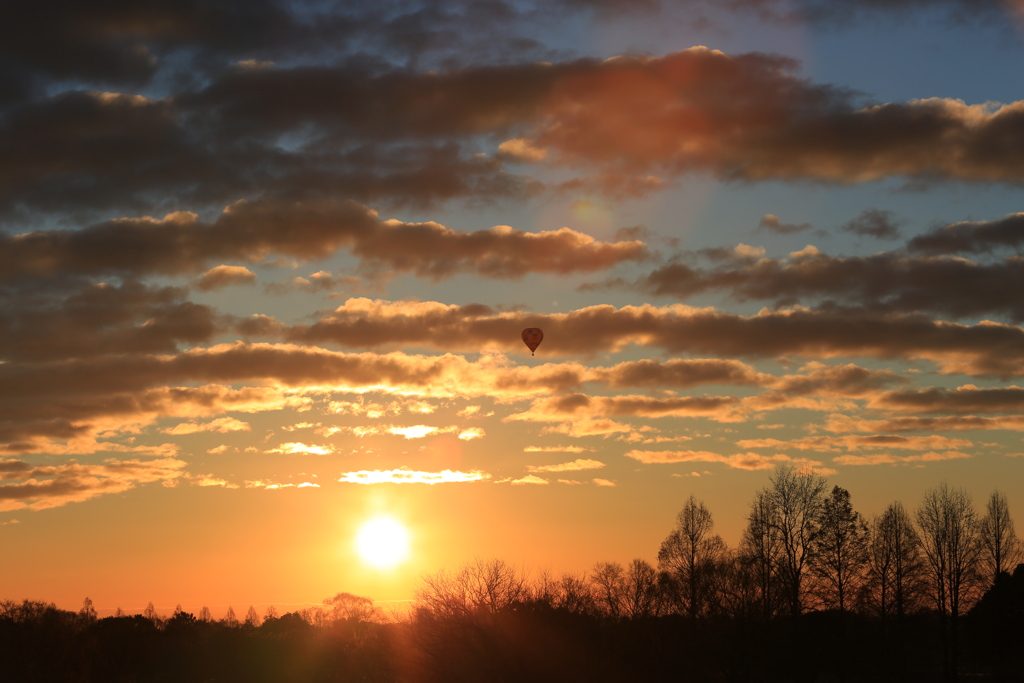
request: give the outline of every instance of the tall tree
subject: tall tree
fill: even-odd
[[[658,554],[659,568],[671,575],[677,607],[691,619],[706,613],[713,590],[713,584],[716,573],[716,565],[725,552],[726,545],[719,535],[713,533],[714,525],[712,515],[704,503],[691,495],[676,518],[676,526],[664,540]]]
[[[873,520],[869,553],[869,570],[874,602],[882,619],[892,616],[901,619],[918,600],[922,590],[924,563],[921,548],[921,540],[908,513],[898,500],[888,506],[882,514]]]
[[[986,513],[980,523],[980,531],[982,546],[982,564],[983,570],[990,585],[994,584],[1000,573],[1012,571],[1022,559],[1021,543],[1016,535],[1006,495],[997,490],[992,492],[986,504]]]
[[[766,621],[774,614],[777,598],[775,587],[778,581],[781,551],[777,530],[778,525],[774,519],[776,512],[769,490],[765,489],[757,493],[751,505],[748,521],[741,544],[741,562],[750,567],[756,584],[762,619]]]
[[[853,509],[848,491],[838,486],[834,486],[829,496],[824,499],[816,519],[812,543],[811,572],[819,581],[817,593],[827,607],[837,608],[842,614],[847,610],[850,599],[863,577],[868,558],[868,527],[862,515]]]
[[[916,515],[925,556],[929,589],[939,614],[944,655],[944,674],[947,681],[955,681],[958,673],[959,641],[958,635],[959,619],[979,582],[978,570],[982,547],[979,529],[979,519],[969,496],[963,489],[953,489],[944,482],[937,487],[928,491]]]
[[[779,576],[791,617],[796,618],[802,613],[805,603],[807,570],[814,552],[813,543],[819,512],[821,508],[826,484],[825,478],[810,471],[799,472],[791,466],[781,466],[774,471],[767,493],[767,502],[770,507],[768,522],[780,545]]]

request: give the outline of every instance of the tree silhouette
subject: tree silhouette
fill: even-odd
[[[691,495],[677,516],[675,527],[662,543],[658,555],[659,568],[670,576],[670,590],[677,609],[690,618],[694,619],[707,612],[713,592],[714,579],[717,574],[717,565],[728,547],[719,535],[713,533],[714,525],[712,515],[704,503]]]
[[[819,581],[817,593],[825,606],[837,608],[842,613],[846,613],[851,597],[861,581],[868,558],[869,535],[867,525],[862,516],[852,508],[849,491],[838,486],[834,486],[829,496],[825,498],[815,521],[810,567],[813,574]]]
[[[89,622],[94,622],[97,618],[97,612],[94,607],[93,602],[88,596],[83,600],[83,605],[79,612],[80,617]]]
[[[959,619],[979,581],[978,568],[982,548],[977,515],[968,494],[963,489],[952,489],[943,481],[939,486],[928,491],[916,515],[921,532],[922,547],[927,560],[926,566],[930,592],[939,613],[944,660],[944,675],[947,681],[955,681],[958,675],[959,661]]]
[[[225,615],[222,621],[223,624],[229,627],[237,627],[239,624],[235,613],[232,606],[229,606]]]
[[[982,545],[982,565],[990,585],[994,584],[1000,574],[1013,569],[1022,559],[1021,543],[1016,535],[1006,495],[997,490],[992,492],[986,504],[986,513],[980,522],[980,534]]]
[[[633,559],[626,571],[623,583],[622,604],[624,614],[631,618],[643,618],[655,616],[660,613],[662,599],[660,587],[658,581],[658,574],[654,567],[643,559]]]
[[[261,619],[252,604],[247,612],[244,622],[244,625],[248,627],[255,628],[259,627],[261,623]]]
[[[776,587],[780,570],[782,547],[777,530],[778,525],[775,519],[777,512],[771,497],[770,492],[766,489],[757,493],[754,500],[751,504],[737,562],[737,577],[748,572],[751,576],[762,620],[766,622],[775,614],[777,597]]]
[[[618,619],[622,614],[625,589],[624,580],[624,571],[620,563],[613,562],[596,563],[591,573],[591,580],[595,587],[595,595],[597,603],[612,619]]]
[[[806,574],[814,552],[813,544],[817,519],[822,503],[826,482],[825,478],[810,472],[799,472],[790,466],[781,466],[771,476],[768,492],[768,501],[772,509],[768,519],[781,547],[779,573],[791,617],[796,618],[805,610]]]

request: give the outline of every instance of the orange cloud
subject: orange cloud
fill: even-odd
[[[749,470],[761,470],[772,469],[780,463],[789,463],[810,467],[821,474],[834,473],[817,461],[805,459],[795,459],[782,454],[777,454],[770,456],[750,452],[730,455],[725,455],[708,451],[649,451],[633,450],[626,453],[625,456],[646,464],[666,464],[686,462],[712,462],[726,464],[729,468]]]
[[[202,432],[218,432],[222,433],[238,431],[250,431],[251,427],[248,423],[229,417],[222,417],[206,423],[199,423],[193,422],[181,423],[171,428],[161,430],[162,433],[176,435],[192,434]]]
[[[905,436],[886,434],[877,434],[869,436],[826,437],[811,437],[789,441],[782,441],[775,439],[756,439],[740,440],[735,443],[740,448],[767,448],[783,450],[808,450],[820,452],[853,451],[864,449],[880,449],[927,450],[939,448],[956,448],[974,445],[971,441],[963,439],[954,439],[937,435],[923,436]]]
[[[550,465],[538,466],[527,466],[527,471],[532,473],[549,472],[562,472],[598,469],[605,467],[605,463],[599,461],[588,459],[578,459],[574,461]]]
[[[244,267],[238,266],[221,265],[213,268],[204,273],[197,283],[197,288],[203,291],[208,291],[234,285],[244,284],[251,285],[256,281],[256,274]]]
[[[1006,429],[1020,431],[1024,431],[1024,415],[1017,415],[1001,417],[989,417],[969,415],[964,416],[916,417],[897,417],[880,420],[869,420],[842,414],[831,414],[826,417],[824,429],[834,433],[862,432],[881,433],[920,431],[952,431]]]
[[[438,472],[414,471],[405,466],[397,469],[387,470],[363,470],[344,473],[338,480],[343,483],[372,484],[393,483],[397,484],[408,483],[433,484],[474,482],[488,479],[492,476],[477,470],[467,472],[455,471],[446,469]]]
[[[305,455],[326,455],[334,452],[334,447],[328,446],[309,445],[299,442],[290,442],[282,444],[275,448],[264,451],[265,453],[270,454]]]
[[[184,476],[185,462],[174,458],[159,458],[150,460],[123,460],[109,459],[100,465],[80,464],[73,460],[61,465],[24,467],[21,461],[0,461],[4,468],[0,470],[3,480],[16,482],[0,484],[0,510],[34,509],[38,510],[62,506],[68,503],[85,501],[100,495],[122,492],[141,484],[159,481],[170,482]]]
[[[551,483],[547,480],[533,475],[528,475],[518,479],[514,479],[509,482],[513,485],[548,485]]]
[[[850,465],[854,466],[888,464],[910,464],[969,458],[971,455],[955,451],[933,452],[903,456],[897,456],[889,454],[855,455],[849,455],[833,458],[833,462],[843,465]]]

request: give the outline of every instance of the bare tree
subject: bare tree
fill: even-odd
[[[88,596],[84,600],[83,605],[79,612],[82,619],[88,622],[95,622],[98,616],[92,600]]]
[[[626,571],[623,584],[623,611],[629,618],[640,618],[656,616],[660,613],[661,601],[661,593],[658,581],[658,573],[651,564],[642,559],[633,559]]]
[[[210,611],[207,606],[203,606],[199,613],[199,621],[208,622],[212,622],[212,616]]]
[[[232,606],[229,606],[226,613],[222,623],[230,627],[235,627],[239,625],[237,618]]]
[[[379,610],[375,607],[372,599],[344,592],[323,600],[324,607],[329,608],[329,619],[334,622],[341,621],[368,622],[377,620],[381,616]]]
[[[160,622],[160,618],[156,611],[152,602],[149,602],[144,610],[142,614],[143,617],[157,624]]]
[[[762,490],[756,494],[750,508],[747,525],[741,543],[737,570],[750,573],[756,593],[762,618],[765,622],[775,614],[777,595],[776,587],[782,550],[776,529],[778,525],[774,519],[776,512],[768,490]]]
[[[678,608],[690,618],[695,618],[707,612],[716,573],[716,564],[726,551],[726,545],[719,535],[713,534],[714,524],[712,515],[704,503],[691,495],[676,518],[676,526],[664,540],[658,553],[659,569],[669,573],[676,590],[672,591]]]
[[[530,596],[525,577],[516,569],[501,559],[483,560],[478,559],[465,565],[456,573],[452,574],[443,570],[435,574],[424,576],[421,585],[416,594],[422,608],[438,616],[454,616],[475,613],[493,614],[513,603],[521,601]]]
[[[595,587],[595,597],[598,604],[611,618],[616,619],[622,615],[625,586],[623,568],[618,562],[602,562],[595,565],[591,575],[591,580]]]
[[[873,519],[869,552],[869,578],[871,599],[883,620],[892,614],[899,620],[916,604],[923,589],[924,560],[922,556],[921,541],[908,513],[899,501],[890,504],[881,515]]]
[[[809,471],[799,472],[789,465],[777,468],[770,481],[771,485],[768,490],[768,501],[772,508],[769,521],[781,547],[779,574],[791,617],[796,618],[802,613],[805,603],[807,569],[814,552],[813,543],[817,518],[823,501],[826,479]]]
[[[585,574],[564,573],[558,583],[554,606],[578,614],[594,614],[597,610],[595,596],[590,582]]]
[[[262,621],[260,617],[253,606],[251,605],[246,615],[244,622],[245,626],[253,628],[259,627]]]
[[[868,527],[862,516],[852,508],[849,491],[838,486],[834,486],[829,496],[824,499],[816,520],[812,544],[813,550],[810,566],[811,572],[819,581],[817,593],[826,607],[835,607],[842,613],[846,612],[851,597],[862,580],[868,559]]]
[[[930,591],[940,617],[944,658],[944,673],[948,681],[955,681],[958,669],[958,621],[979,583],[978,568],[982,548],[977,515],[969,496],[963,489],[952,489],[944,482],[937,487],[928,491],[916,515],[921,532],[922,547],[927,560],[926,565]]]
[[[990,585],[994,583],[1000,572],[1012,571],[1022,559],[1021,543],[1016,535],[1006,495],[997,490],[991,493],[986,505],[986,513],[980,522],[980,531],[982,546],[982,567]]]

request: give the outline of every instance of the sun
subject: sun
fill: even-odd
[[[390,516],[378,516],[368,520],[362,524],[356,536],[355,545],[356,551],[363,563],[378,569],[390,569],[403,562],[409,556],[409,532],[401,522]]]

